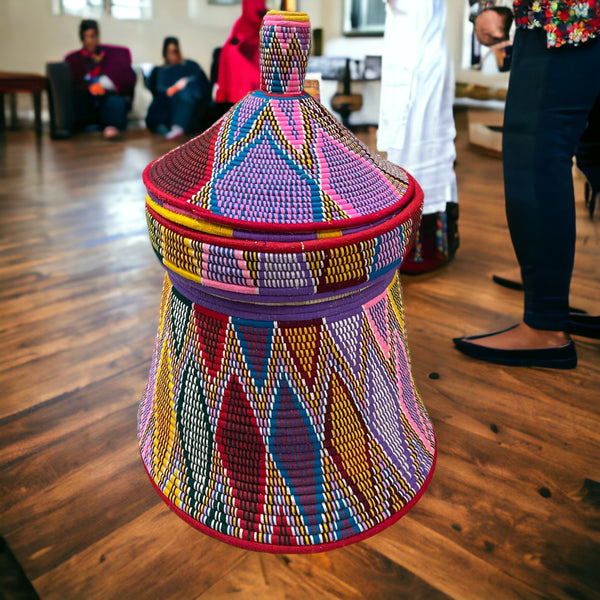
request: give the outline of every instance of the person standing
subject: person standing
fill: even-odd
[[[388,160],[405,168],[414,176],[425,192],[422,222],[413,248],[403,262],[402,272],[421,273],[438,268],[452,259],[458,247],[458,211],[456,178],[454,170],[456,132],[453,117],[454,82],[453,67],[446,43],[446,11],[445,0],[387,0],[382,71],[382,82],[380,116],[377,142],[379,151],[386,151]]]
[[[267,11],[265,0],[242,0],[242,13],[235,23],[229,36],[221,50],[219,57],[218,77],[215,98],[216,104],[223,106],[221,113],[228,107],[236,103],[249,93],[258,89],[260,84],[259,55],[260,41],[259,37],[262,20]]]
[[[589,138],[598,133],[597,114],[600,98],[600,0],[575,1],[517,0],[513,3],[516,26],[512,64],[505,109],[503,132],[503,160],[506,212],[511,238],[520,267],[524,291],[523,321],[499,332],[453,340],[456,347],[469,356],[497,364],[573,369],[577,363],[576,350],[568,332],[600,338],[599,317],[569,315],[569,291],[575,253],[575,218],[572,161],[575,154],[593,146]],[[475,31],[482,43],[488,44],[502,36],[502,24],[497,11],[485,10],[475,19]],[[583,172],[596,181],[590,181],[593,189],[600,190],[598,155],[588,160]]]

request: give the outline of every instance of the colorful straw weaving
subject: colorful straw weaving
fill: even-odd
[[[302,89],[310,42],[310,26],[306,14],[270,11],[265,18],[261,34],[261,89],[247,96],[208,131],[150,164],[145,171],[147,221],[152,247],[166,271],[157,339],[148,384],[139,409],[138,432],[142,460],[156,489],[171,508],[193,526],[219,539],[245,548],[273,552],[316,552],[357,541],[393,523],[413,506],[431,480],[436,452],[434,432],[412,378],[397,269],[411,244],[420,219],[422,192],[410,175],[369,150]]]

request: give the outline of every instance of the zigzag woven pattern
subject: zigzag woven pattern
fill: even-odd
[[[400,289],[397,277],[390,288],[364,305],[358,313],[346,319],[319,319],[297,322],[254,321],[213,312],[194,304],[174,290],[166,277],[157,343],[148,387],[139,411],[139,437],[144,464],[161,493],[200,527],[247,542],[286,547],[311,546],[339,542],[378,526],[411,504],[431,473],[434,457],[434,438],[428,416],[414,388],[407,352]]]
[[[214,222],[225,222],[239,229],[255,229],[261,224],[266,232],[281,229],[288,231],[350,228],[368,222],[373,222],[402,209],[413,196],[409,178],[404,170],[384,160],[352,135],[309,95],[291,98],[271,97],[256,91],[231,110],[214,127],[186,145],[151,163],[144,173],[145,184],[155,201],[175,210]]]

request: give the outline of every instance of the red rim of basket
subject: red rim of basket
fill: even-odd
[[[142,462],[152,485],[168,508],[194,528],[222,542],[247,550],[281,554],[304,554],[324,552],[349,545],[366,539],[380,532],[393,524],[410,511],[428,488],[435,470],[437,459],[437,441],[434,437],[434,452],[431,467],[427,477],[418,492],[403,508],[380,523],[362,532],[337,541],[303,546],[289,545],[265,544],[242,539],[221,533],[195,520],[169,500],[155,483],[142,458]]]
[[[345,236],[331,237],[301,241],[280,242],[251,240],[241,238],[217,236],[200,232],[174,223],[155,212],[150,206],[146,205],[148,211],[156,221],[170,230],[181,235],[199,242],[221,247],[258,252],[285,253],[300,253],[331,249],[357,244],[380,236],[396,228],[416,215],[420,210],[423,198],[423,191],[413,178],[409,176],[415,193],[404,208],[390,219],[379,223],[373,227]]]
[[[185,209],[190,213],[210,222],[227,225],[237,229],[245,229],[253,231],[278,232],[284,231],[289,232],[319,231],[334,229],[343,229],[360,226],[371,222],[380,220],[398,210],[401,205],[405,203],[410,204],[415,191],[415,180],[408,172],[403,170],[407,174],[408,184],[406,191],[398,201],[379,211],[355,217],[333,221],[298,223],[269,223],[261,221],[252,222],[215,214],[207,209],[191,204],[187,201],[175,198],[169,194],[160,190],[151,180],[149,174],[150,169],[165,157],[161,157],[151,162],[144,170],[142,175],[144,184],[149,192],[159,200],[168,202],[176,207]],[[395,168],[401,168],[394,165]]]

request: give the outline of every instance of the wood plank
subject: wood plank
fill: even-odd
[[[406,517],[397,524],[379,534],[375,540],[364,542],[370,548],[375,548],[391,560],[403,566],[422,579],[435,585],[453,598],[464,600],[480,600],[484,598],[511,599],[515,598],[544,599],[548,598],[544,590],[539,590],[515,579],[512,575],[494,567],[438,532],[439,523],[433,530],[421,524],[417,519]]]
[[[108,598],[169,598],[175,600],[189,600],[209,589],[239,563],[245,552],[201,534],[173,515],[163,504],[144,512],[136,519],[124,525],[118,530],[91,544],[84,550],[73,556],[54,569],[32,580],[42,599],[71,600],[104,600]]]
[[[386,600],[392,598],[409,598],[413,600],[447,600],[449,597],[376,551],[370,550],[363,543],[328,552],[311,555],[280,555],[248,553],[238,565],[198,598],[209,598],[213,600],[224,600],[230,598],[285,598],[289,600],[311,598],[328,598],[339,600],[367,598],[371,600]]]
[[[15,498],[10,496],[8,490],[14,488],[11,472],[16,476],[19,468],[25,468],[31,460],[37,461],[47,453],[51,456],[57,443],[80,433],[85,436],[89,435],[88,428],[105,419],[111,414],[131,410],[138,402],[142,395],[147,379],[149,368],[148,360],[146,360],[127,371],[127,376],[120,370],[116,369],[112,376],[103,381],[57,397],[11,416],[0,421],[0,439],[3,445],[3,451],[0,455],[0,472],[8,484],[6,500],[12,502]],[[115,442],[112,428],[101,427],[98,437],[106,436],[108,444]],[[86,438],[82,438],[82,444],[77,446],[73,459],[78,461],[90,449],[82,446]],[[128,423],[130,428],[136,424],[130,420]],[[66,454],[61,460],[68,460]],[[95,439],[95,443],[100,443],[100,439]]]
[[[134,434],[123,447],[97,456],[66,475],[57,478],[40,492],[29,495],[6,511],[2,518],[12,523],[12,527],[6,529],[5,537],[29,577],[34,580],[50,570],[65,563],[74,555],[84,550],[111,531],[124,527],[135,518],[161,502],[150,486],[140,460]],[[27,534],[31,530],[35,531],[35,540],[31,539]]]

